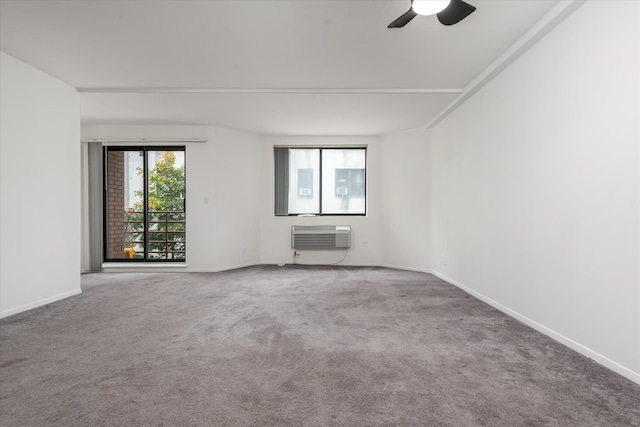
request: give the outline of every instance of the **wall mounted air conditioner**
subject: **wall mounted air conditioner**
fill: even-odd
[[[351,226],[292,226],[291,231],[291,247],[295,249],[343,249],[350,248],[351,244]]]

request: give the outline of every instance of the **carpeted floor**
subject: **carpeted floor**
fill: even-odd
[[[0,426],[405,426],[640,426],[640,387],[503,314],[429,274],[380,268],[258,266],[220,273],[96,274],[82,276],[84,294],[0,320]]]

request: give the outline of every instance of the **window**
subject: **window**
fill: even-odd
[[[366,211],[366,148],[340,148],[274,147],[275,163],[275,215],[299,215],[304,214],[327,215],[364,215]]]
[[[105,261],[185,261],[186,246],[185,185],[185,156],[184,147],[106,147],[105,152],[104,227]]]
[[[301,168],[297,170],[298,175],[297,178],[298,197],[312,198],[314,193],[313,192],[313,168]]]
[[[348,169],[335,169],[335,188],[337,196],[348,197],[364,197],[364,183],[365,169]]]

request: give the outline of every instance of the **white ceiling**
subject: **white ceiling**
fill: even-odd
[[[459,95],[461,91],[555,7],[559,1],[501,1],[467,0],[479,9],[457,25],[445,27],[434,17],[418,17],[401,29],[386,29],[388,24],[409,9],[410,0],[352,0],[114,1],[14,1],[0,0],[0,50],[74,86],[82,93],[82,124],[121,123],[219,125],[261,134],[292,135],[373,135],[425,125]]]

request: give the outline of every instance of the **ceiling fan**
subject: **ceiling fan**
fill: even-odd
[[[411,8],[404,14],[388,25],[388,28],[398,28],[403,27],[418,15],[437,15],[438,20],[444,25],[448,26],[458,23],[476,10],[475,7],[461,0],[411,0]]]

